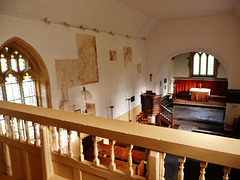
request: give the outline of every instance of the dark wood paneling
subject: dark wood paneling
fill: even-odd
[[[230,103],[240,103],[240,90],[236,90],[230,89],[227,91],[227,102]]]
[[[213,81],[199,80],[175,80],[175,94],[188,94],[191,88],[198,88],[200,87],[199,84],[202,84],[202,88],[207,88],[211,89],[211,95],[227,96],[226,95],[227,93],[228,81],[217,81],[211,80]]]

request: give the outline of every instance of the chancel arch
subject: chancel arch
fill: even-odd
[[[45,64],[41,57],[35,49],[29,44],[23,40],[17,37],[13,37],[5,42],[0,46],[1,62],[1,78],[0,76],[1,84],[2,100],[6,100],[12,102],[20,103],[37,106],[41,106],[51,108],[52,106],[51,99],[50,84],[50,80],[48,72]],[[17,88],[19,93],[14,93]]]
[[[204,128],[208,126],[210,121],[212,126],[211,128],[217,131],[219,130],[223,130],[225,117],[228,87],[228,75],[224,65],[215,55],[205,51],[195,51],[186,52],[171,56],[164,63],[158,73],[159,82],[158,83],[159,89],[158,93],[163,96],[168,95],[173,95],[173,99],[174,119],[176,124],[192,126],[195,128]],[[194,68],[194,63],[197,64]]]

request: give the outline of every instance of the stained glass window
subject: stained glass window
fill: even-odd
[[[23,87],[24,97],[25,104],[30,105],[37,106],[37,102],[36,91],[35,82],[27,72],[26,75],[25,74],[24,79],[22,83]]]
[[[15,55],[11,55],[11,66],[12,70],[16,71],[17,73],[18,70],[17,61],[14,56]]]
[[[7,60],[3,54],[1,54],[1,68],[2,72],[3,72],[7,71],[8,67],[7,64]]]
[[[24,70],[26,66],[25,61],[22,56],[23,55],[19,55],[19,70],[22,71]]]
[[[17,83],[17,78],[15,77],[11,74],[10,73],[8,77],[6,77],[5,87],[6,89],[7,101],[18,103],[22,103],[21,98],[20,91],[20,87],[18,81]]]
[[[0,100],[3,100],[3,94],[2,89],[2,85],[0,83]]]
[[[3,115],[0,115],[0,121],[2,129],[3,134],[5,134],[6,130],[5,129],[5,123]],[[0,86],[0,100],[3,100],[2,87],[1,83]]]
[[[36,80],[30,75],[30,74],[34,72],[32,69],[30,70],[28,60],[21,52],[14,48],[5,46],[1,49],[0,56],[0,65],[2,73],[0,73],[0,76],[5,80],[5,84],[0,84],[0,100],[3,100],[16,103],[23,103],[29,105],[38,106],[37,97]],[[7,123],[13,125],[14,134],[17,139],[19,139],[19,124],[17,123],[17,119],[6,118]],[[29,121],[28,123],[28,127],[30,139],[35,139],[34,128],[33,123]],[[26,128],[24,120],[20,120],[22,131],[23,138],[26,142]],[[0,126],[1,124],[3,134],[7,133],[6,132],[4,116],[0,114]],[[39,124],[37,124],[36,129],[36,133],[39,137]],[[13,131],[8,132],[11,134]],[[32,140],[31,143],[35,143]],[[32,72],[29,74],[28,71]],[[22,74],[26,71],[27,73]],[[5,88],[2,87],[5,86]]]
[[[5,134],[6,133],[5,122],[3,115],[0,115],[0,121],[2,128],[2,133]]]

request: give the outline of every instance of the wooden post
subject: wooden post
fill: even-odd
[[[28,125],[29,121],[25,121],[26,133],[26,140],[27,144],[31,144],[31,141],[29,133],[29,126]]]
[[[164,175],[165,177],[165,166],[164,168],[166,153],[160,152],[159,152],[159,169],[160,167],[159,172],[159,176],[160,180],[165,180]]]
[[[45,126],[41,125],[40,129],[41,141],[41,152],[42,160],[43,178],[44,180],[48,180],[49,178],[53,176],[54,172],[53,171],[53,166],[51,156],[50,146],[49,139],[49,130],[47,126]]]
[[[178,179],[179,180],[184,180],[184,164],[186,160],[186,157],[179,157],[179,164],[180,162],[179,166]]]
[[[208,164],[208,162],[202,162],[201,160],[200,165],[201,168],[200,173],[199,180],[205,180],[205,175],[206,171],[205,170]]]
[[[53,149],[53,145],[52,134],[52,126],[50,126],[48,127],[49,131],[49,136],[50,146],[50,150],[52,153]]]
[[[9,133],[8,122],[8,116],[4,115],[5,126],[6,134],[5,132],[5,137],[9,137]]]
[[[147,150],[147,172],[146,176],[147,180],[159,180],[159,168],[160,170],[159,165],[160,161],[159,160],[159,152],[158,152],[151,150]]]
[[[0,135],[3,135],[3,130],[1,120],[0,118]],[[0,116],[2,116],[1,114]]]
[[[22,152],[23,156],[23,164],[25,176],[26,180],[31,180],[32,179],[31,174],[31,168],[29,160],[29,155],[27,151],[23,150]]]
[[[174,110],[172,108],[171,113],[171,127],[173,127],[173,120]]]
[[[82,133],[79,132],[79,159],[82,163],[84,160],[83,148],[82,139]]]
[[[128,154],[128,171],[130,176],[134,175],[133,174],[132,161],[132,153],[133,145],[128,145],[128,151],[129,149]]]
[[[73,171],[73,180],[83,180],[82,175],[82,171],[78,169],[74,168]]]
[[[38,147],[39,145],[39,143],[37,133],[37,123],[34,123],[34,132],[35,142],[35,146]]]
[[[3,148],[4,160],[6,167],[6,174],[9,176],[13,176],[11,161],[10,153],[8,145],[5,143],[3,143]]]
[[[10,122],[11,126],[12,139],[16,139],[15,133],[14,130],[14,119],[16,118],[12,117],[10,118],[11,120],[11,124]]]
[[[21,120],[19,119],[17,119],[18,125],[19,139],[20,142],[23,142],[23,136],[21,124]]]
[[[58,138],[59,148],[58,152],[62,155],[63,154],[62,147],[62,133],[61,135],[62,131],[62,128],[58,128]]]
[[[71,159],[73,157],[72,146],[72,137],[71,139],[72,131],[71,130],[67,130],[68,138],[68,154]]]
[[[99,159],[98,158],[98,147],[97,140],[97,136],[93,136],[93,143],[94,153],[93,151],[94,155],[94,160],[93,161],[94,165],[98,166],[100,163]]]
[[[224,167],[224,171],[223,169],[224,173],[223,180],[228,180],[229,179],[228,175],[230,174],[231,168],[232,167]]]
[[[111,146],[110,150],[111,152],[110,157],[111,161],[109,165],[109,169],[113,171],[117,170],[116,169],[116,165],[114,161],[115,159],[114,151],[114,147],[115,141],[114,140],[110,140],[110,146]]]

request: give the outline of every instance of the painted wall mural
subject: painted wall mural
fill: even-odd
[[[123,47],[124,55],[124,67],[127,67],[128,63],[132,60],[132,48],[130,47]]]
[[[99,81],[98,68],[97,60],[96,41],[96,37],[94,36],[82,34],[77,34],[76,37],[78,53],[78,59],[73,59],[55,60],[55,64],[57,81],[57,85],[58,89],[62,89],[63,87],[64,86],[70,88],[68,87],[72,87],[79,86],[85,84],[95,83]]]
[[[138,73],[142,73],[142,64],[140,63],[137,64],[137,69]]]
[[[110,49],[109,53],[110,57],[110,61],[116,61],[117,60],[116,51],[111,51]]]

